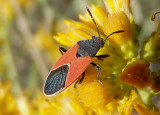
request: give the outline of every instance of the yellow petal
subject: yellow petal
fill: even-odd
[[[159,113],[154,111],[156,110],[152,109],[151,110],[140,101],[135,91],[133,90],[132,89],[130,96],[128,100],[124,98],[121,102],[120,100],[120,104],[119,109],[120,115],[132,115],[132,112],[133,108],[139,113],[137,114],[144,115],[159,115],[157,114]]]
[[[104,0],[105,2],[105,4],[110,14],[111,13],[118,13],[120,11],[126,11],[124,12],[130,11],[130,0]]]
[[[55,34],[54,39],[61,44],[66,45],[64,46],[69,46],[70,47],[76,44],[76,40],[72,40],[72,38],[66,34],[64,33],[58,33],[58,35],[56,35]]]
[[[110,14],[119,13],[122,11],[126,14],[130,21],[131,22],[133,22],[134,21],[133,16],[131,12],[130,4],[130,0],[104,0],[104,2],[106,6],[106,7]]]
[[[97,25],[98,25],[99,31],[100,29],[101,34],[104,34],[102,32],[103,22],[106,17],[107,17],[107,13],[105,9],[103,7],[99,6],[92,5],[91,9],[90,9],[94,19],[95,20]],[[79,15],[80,20],[85,24],[97,31],[95,25],[92,20],[88,12],[87,11],[85,15]]]
[[[103,85],[99,83],[101,82],[96,81],[94,82],[86,83],[86,84],[84,83],[79,86],[78,89],[77,94],[78,92],[78,100],[86,106],[89,107],[93,108],[92,107],[96,108],[94,107],[102,107],[104,106],[111,101],[112,101],[113,97],[113,93],[110,88],[112,87],[108,85],[109,84],[104,83],[105,87],[101,86]]]
[[[30,113],[30,109],[29,104],[26,97],[24,96],[20,96],[18,97],[17,98],[17,103],[18,109],[20,114],[27,115]]]
[[[1,83],[1,79],[0,82],[0,114],[2,115],[15,114],[19,114],[19,112],[17,106],[16,101],[12,92],[11,91],[11,83],[7,81],[5,83]]]
[[[85,77],[82,83],[83,84],[78,85],[76,91],[77,95],[76,96],[80,103],[81,103],[85,106],[92,108],[96,108],[103,107],[109,103],[114,100],[116,100],[120,99],[125,95],[126,91],[129,91],[125,88],[120,88],[120,82],[113,78],[107,79],[101,79],[104,84],[104,88],[102,85],[97,79],[97,77],[98,71],[95,71],[95,68],[91,66],[85,71]]]
[[[137,51],[138,49],[136,45],[136,43],[134,43],[134,37],[131,26],[130,21],[129,21],[127,16],[122,12],[118,13],[120,14],[109,14],[105,21],[104,22],[103,30],[106,36],[115,31],[121,30],[125,31],[123,33],[119,33],[115,34],[110,37],[109,36],[109,40],[114,47],[116,47],[116,51],[125,59],[129,59],[137,55]]]
[[[76,44],[78,42],[76,41],[90,39],[93,37],[91,36],[98,36],[97,30],[95,30],[84,24],[79,22],[71,21],[65,21],[65,22],[68,26],[69,27],[67,31],[65,32],[67,33],[58,33],[58,35],[54,36],[54,39],[58,41],[59,43],[70,47]]]
[[[126,15],[122,12],[118,14],[109,14],[104,23],[103,30],[106,35],[106,36],[115,31],[121,30],[125,31],[123,33],[115,34],[109,38],[110,41],[116,44],[120,45],[125,43],[129,40],[132,40],[133,39],[132,34],[131,26],[129,21]]]

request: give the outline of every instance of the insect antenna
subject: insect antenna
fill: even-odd
[[[100,38],[100,33],[97,25],[93,17],[91,12],[87,6],[86,8],[87,10],[95,25],[99,36]]]
[[[153,14],[151,18],[152,21],[154,21],[156,17],[157,14],[160,13],[160,12],[157,12]]]
[[[116,33],[120,33],[125,31],[121,30],[118,30],[120,31],[116,31],[112,33],[105,38],[104,43],[106,42],[107,38],[108,38],[112,35]]]

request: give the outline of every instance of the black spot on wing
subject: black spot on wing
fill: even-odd
[[[46,81],[44,88],[44,93],[47,95],[51,95],[57,92],[63,88],[65,84],[66,78],[68,73],[69,67],[68,65],[64,65],[60,67],[55,70],[51,71]]]

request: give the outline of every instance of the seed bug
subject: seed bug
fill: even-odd
[[[50,96],[51,96],[55,95],[64,90],[74,82],[76,81],[75,86],[74,86],[75,88],[77,83],[81,84],[83,80],[85,75],[85,71],[89,64],[93,65],[99,72],[98,73],[97,78],[100,83],[104,86],[103,82],[99,79],[100,73],[101,73],[101,69],[99,66],[92,62],[94,57],[99,58],[105,58],[109,56],[110,55],[96,55],[100,48],[103,48],[107,38],[116,33],[120,33],[125,31],[119,30],[121,31],[116,31],[107,36],[104,40],[100,37],[100,33],[97,25],[89,9],[87,7],[87,10],[90,16],[96,27],[98,33],[98,37],[94,36],[92,36],[92,39],[78,41],[74,46],[67,51],[67,50],[61,47],[59,47],[59,51],[61,52],[62,56],[56,63],[51,70],[46,80],[43,91],[45,95]],[[83,76],[80,78],[81,74]]]

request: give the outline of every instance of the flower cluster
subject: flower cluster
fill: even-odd
[[[35,95],[29,94],[24,94],[20,87],[20,93],[18,96],[13,93],[12,86],[15,83],[18,89],[18,86],[14,81],[16,73],[10,72],[9,76],[13,75],[14,76],[11,82],[5,82],[4,84],[0,78],[0,114],[22,114],[26,115],[33,114],[48,115],[53,114],[64,115],[96,115],[110,114],[117,115],[130,115],[134,113],[142,115],[160,115],[160,107],[157,107],[158,104],[152,102],[152,98],[156,95],[159,99],[158,95],[160,91],[160,70],[155,71],[149,66],[152,62],[156,63],[160,58],[160,19],[159,21],[157,31],[153,32],[144,43],[141,50],[139,46],[138,29],[131,11],[130,4],[130,0],[104,0],[105,7],[93,5],[89,8],[99,29],[101,38],[105,39],[110,34],[115,31],[122,30],[125,32],[121,33],[117,33],[109,37],[103,47],[98,51],[97,55],[110,55],[110,56],[101,60],[94,58],[92,61],[102,68],[100,79],[104,84],[104,88],[97,78],[98,71],[93,66],[89,65],[85,72],[84,81],[75,88],[73,84],[62,92],[53,97],[47,97],[42,94],[42,90],[36,92],[34,88]],[[65,23],[67,26],[64,33],[59,33],[53,37],[58,43],[67,47],[72,47],[80,40],[85,40],[90,39],[94,36],[99,36],[96,27],[87,11],[85,14],[80,14],[79,17],[80,21],[66,20]],[[50,55],[51,59],[46,56],[48,60],[53,60],[53,62],[59,58],[54,55],[61,55],[56,51],[52,51],[58,46],[50,37],[51,35],[42,29],[39,29],[33,37],[35,38],[33,41],[44,54]],[[6,13],[1,14],[5,16],[0,20],[0,37],[4,39],[5,32],[1,31],[8,27],[8,23],[4,23],[6,19],[11,20],[14,14],[13,10],[8,1],[0,1],[4,4],[0,10],[0,14],[4,12],[1,10],[6,10]],[[9,68],[4,60],[8,56],[4,54],[6,48],[0,52],[1,57],[0,58],[1,66],[7,66]],[[0,45],[4,45],[8,44],[8,40],[0,39]],[[23,9],[26,4],[24,0],[18,0]],[[0,67],[0,75],[5,70],[1,67]],[[152,18],[154,20],[159,11],[153,15]],[[1,27],[2,23],[5,24],[4,28]],[[28,4],[32,1],[27,3]]]
[[[100,60],[94,59],[93,63],[94,62],[102,68],[100,79],[104,82],[104,87],[97,81],[96,77],[97,73],[91,65],[87,68],[85,77],[83,83],[76,88],[76,97],[74,97],[81,105],[91,109],[98,112],[101,107],[106,112],[114,102],[114,108],[112,108],[112,112],[116,111],[122,114],[127,114],[127,115],[132,113],[133,107],[140,114],[145,114],[144,109],[147,112],[153,113],[154,110],[150,110],[146,107],[153,107],[151,100],[151,97],[156,94],[159,90],[160,79],[159,72],[151,72],[150,67],[150,62],[156,62],[160,58],[159,54],[160,50],[159,45],[160,45],[159,26],[157,32],[155,32],[146,40],[140,53],[140,57],[138,59],[138,51],[139,47],[138,38],[138,31],[131,11],[130,4],[130,0],[121,0],[117,1],[111,0],[104,0],[107,11],[104,7],[92,5],[90,9],[97,24],[100,32],[101,37],[105,39],[109,34],[115,31],[120,30],[124,30],[124,33],[115,34],[109,37],[105,44],[104,48],[100,49],[97,55],[109,54],[111,57]],[[87,12],[85,15],[79,15],[80,21],[82,22],[70,21],[65,21],[68,27],[66,33],[58,33],[58,35],[54,36],[54,39],[58,41],[59,43],[70,47],[74,45],[77,41],[82,40],[90,39],[94,36],[98,36],[96,28],[91,18]],[[120,107],[120,105],[123,101],[123,106]],[[136,87],[136,92],[132,89]],[[125,110],[126,106],[130,109]],[[145,100],[144,98],[145,94],[147,94]],[[69,89],[73,88],[72,85]]]

